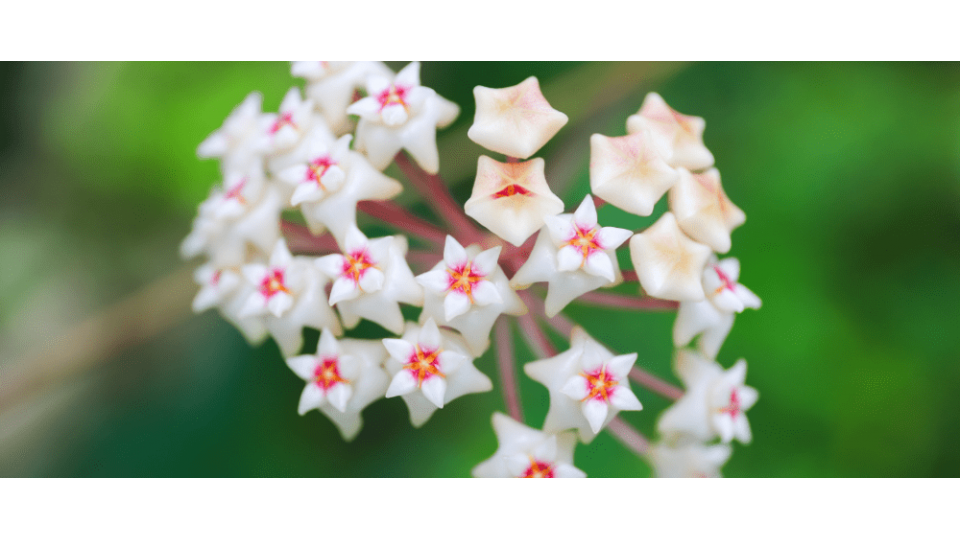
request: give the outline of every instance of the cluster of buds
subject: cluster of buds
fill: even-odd
[[[301,415],[317,408],[350,440],[362,429],[362,409],[380,398],[402,397],[417,428],[454,399],[493,389],[493,382],[473,364],[493,345],[508,415],[495,412],[492,423],[500,446],[494,455],[472,469],[475,477],[584,477],[572,463],[576,444],[589,444],[604,428],[666,476],[715,476],[729,456],[731,439],[749,443],[750,431],[744,412],[757,400],[757,392],[744,385],[745,361],[725,370],[714,360],[739,311],[760,306],[759,299],[738,282],[738,259],[716,259],[731,248],[730,234],[746,217],[724,194],[712,155],[702,143],[703,119],[677,114],[657,94],[648,94],[639,112],[628,119],[626,137],[591,137],[590,194],[568,212],[544,175],[544,158],[533,157],[569,120],[546,101],[534,76],[503,90],[475,87],[476,115],[467,137],[503,159],[480,156],[471,197],[461,205],[440,176],[436,132],[456,120],[460,107],[420,84],[419,63],[413,62],[395,74],[380,62],[294,62],[291,73],[306,80],[305,94],[298,86],[287,92],[277,113],[262,113],[260,94],[251,93],[199,147],[199,156],[219,158],[223,180],[203,203],[182,248],[183,257],[205,256],[194,277],[201,288],[193,304],[195,312],[215,307],[254,344],[272,335],[291,370],[306,383],[297,408]],[[562,314],[574,300],[621,310],[676,310],[674,366],[685,392],[635,365],[639,353],[615,354]],[[541,430],[525,425],[517,380],[519,358],[513,347],[513,320],[538,358],[522,363],[523,372],[549,390],[549,411]],[[630,382],[675,400],[658,421],[660,441],[654,445],[617,415],[643,408]],[[641,232],[599,225],[597,209],[606,203],[635,215],[650,216],[657,201],[667,192],[670,210]],[[438,224],[390,201],[406,188],[417,191],[436,216]],[[393,236],[369,238],[357,225],[357,210],[397,230]],[[397,336],[379,340],[344,337],[365,318]],[[316,352],[304,354],[303,328],[321,330]],[[569,335],[570,349],[558,353],[543,328]],[[626,281],[639,282],[639,295],[602,292]],[[618,249],[628,249],[634,270],[620,270]],[[417,320],[405,320],[400,304],[422,308]],[[406,178],[404,183],[383,173],[393,162]]]

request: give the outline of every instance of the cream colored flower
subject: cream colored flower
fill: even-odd
[[[657,93],[648,93],[638,113],[629,117],[627,123],[627,132],[631,134],[648,129],[653,136],[656,144],[667,163],[674,167],[684,167],[691,170],[706,169],[714,164],[714,157],[704,145],[702,137],[706,122],[702,118],[680,114],[673,109]]]
[[[477,465],[471,472],[472,476],[480,478],[582,478],[586,476],[584,472],[573,466],[573,454],[576,443],[576,437],[570,432],[555,434],[540,431],[526,426],[499,412],[494,412],[492,420],[493,426],[498,442],[498,448],[492,457]]]
[[[693,241],[681,231],[672,212],[667,212],[651,226],[643,232],[633,236],[629,243],[631,259],[643,290],[650,296],[663,299],[683,301],[699,301],[705,298],[701,280],[701,273],[712,252],[708,246]]]
[[[717,253],[727,253],[731,246],[730,232],[745,222],[746,217],[743,211],[731,202],[723,190],[719,173],[715,167],[701,174],[694,174],[680,167],[679,181],[670,189],[669,198],[670,210],[674,214],[681,229],[696,241],[709,245]]]
[[[651,135],[646,128],[632,135],[612,138],[594,134],[591,138],[590,182],[593,193],[611,204],[628,212],[643,216],[647,216],[651,214],[656,203],[676,182],[679,176],[676,170],[668,165],[654,146]]]
[[[533,155],[567,123],[568,116],[552,108],[542,94],[536,77],[531,76],[515,86],[499,89],[493,89],[480,86],[475,87],[476,113],[474,122],[468,132],[468,138],[489,150],[517,158],[526,159]]]

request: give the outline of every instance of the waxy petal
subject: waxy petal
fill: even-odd
[[[538,80],[534,77],[529,77],[518,85],[500,89],[494,89],[478,86],[473,89],[477,106],[475,120],[467,134],[470,139],[487,149],[514,157],[526,159],[535,153],[567,123],[568,119],[566,115],[552,108],[541,93]]]
[[[425,398],[439,408],[443,408],[444,404],[444,399],[447,387],[447,384],[443,378],[435,376],[432,376],[423,381],[420,388]]]
[[[325,401],[325,397],[321,388],[314,384],[307,384],[303,391],[298,406],[298,413],[302,415],[311,410],[320,407]]]
[[[609,407],[607,403],[603,401],[595,399],[591,399],[586,401],[581,405],[583,413],[590,427],[594,433],[598,433],[602,429],[607,417],[609,411]]]
[[[394,376],[386,392],[385,397],[388,398],[409,394],[417,389],[419,382],[416,376],[409,370],[403,369]]]

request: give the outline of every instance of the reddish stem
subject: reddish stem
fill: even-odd
[[[464,245],[480,242],[483,236],[480,230],[476,228],[463,211],[462,207],[451,195],[444,180],[439,175],[432,175],[424,171],[410,160],[404,153],[400,152],[395,157],[395,162],[414,187],[420,192],[425,200],[448,224],[455,232],[454,236]]]
[[[438,262],[442,260],[442,253],[438,252],[425,251],[421,250],[414,250],[412,249],[407,252],[407,260],[411,263],[422,267],[425,271],[435,266]]]
[[[529,312],[518,319],[523,336],[531,349],[538,358],[548,358],[556,355],[557,351],[539,326],[536,320]]]
[[[634,365],[629,374],[629,378],[647,388],[663,396],[673,400],[679,400],[684,394],[683,390]]]
[[[359,201],[358,209],[369,215],[394,226],[399,229],[407,232],[439,245],[443,246],[446,236],[445,232],[432,224],[414,215],[405,209],[390,202],[384,201]]]
[[[649,447],[649,441],[633,427],[618,417],[615,417],[607,427],[612,435],[619,440],[628,448],[641,457],[645,457]]]
[[[675,301],[664,300],[648,297],[631,297],[608,293],[592,291],[582,295],[575,300],[584,303],[611,307],[629,310],[654,311],[672,311],[677,309],[679,304]]]
[[[335,252],[339,252],[339,247],[333,237],[328,233],[318,236],[314,236],[305,225],[296,224],[285,220],[281,220],[281,231],[287,241],[288,248],[292,253],[309,254]]]
[[[623,270],[622,275],[625,282],[638,282],[639,280],[636,271],[632,270]]]
[[[512,337],[508,322],[505,317],[500,317],[495,324],[495,337],[500,378],[507,410],[511,417],[519,422],[524,422],[517,378]]]

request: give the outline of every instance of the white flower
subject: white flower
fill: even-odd
[[[289,356],[297,353],[302,345],[302,328],[306,326],[317,328],[330,328],[338,335],[342,330],[335,314],[329,306],[323,288],[326,282],[314,267],[310,258],[291,256],[284,240],[279,239],[267,265],[251,264],[243,266],[242,271],[247,280],[256,287],[246,300],[239,317],[264,317],[265,324],[285,355]]]
[[[246,262],[252,247],[256,252],[269,253],[280,236],[279,226],[281,205],[279,192],[272,185],[266,184],[259,169],[253,168],[244,174],[234,172],[227,175],[223,187],[215,187],[208,198],[200,205],[198,215],[194,221],[192,229],[181,245],[181,254],[188,258],[204,253],[210,257],[212,263],[217,267],[238,266]]]
[[[572,465],[574,449],[576,444],[576,437],[570,432],[555,434],[547,433],[528,427],[499,412],[494,412],[492,420],[493,426],[498,442],[498,448],[492,457],[478,464],[472,471],[472,476],[480,478],[507,478],[511,477],[532,478],[584,478],[586,474]]]
[[[227,267],[219,268],[209,263],[199,267],[194,274],[194,280],[201,288],[192,304],[193,311],[197,313],[216,306],[222,315],[238,327],[248,341],[253,344],[259,343],[266,337],[267,329],[264,323],[260,318],[252,317],[240,317],[239,314],[245,304],[248,297],[254,292],[254,288],[241,275],[238,267]]]
[[[747,288],[737,282],[740,271],[739,261],[735,258],[729,258],[719,261],[713,256],[703,272],[702,282],[706,299],[698,302],[692,301],[680,303],[673,331],[674,344],[678,347],[685,346],[697,335],[701,335],[698,345],[701,351],[710,358],[715,358],[722,344],[733,325],[735,313],[740,313],[746,308],[759,309],[762,301]]]
[[[311,128],[313,117],[313,102],[309,100],[303,100],[299,87],[293,87],[288,90],[281,103],[277,114],[266,115],[272,120],[263,134],[263,143],[269,153],[279,153],[289,150],[294,147]]]
[[[713,168],[701,174],[693,174],[681,167],[679,179],[671,189],[668,197],[671,212],[675,215],[680,228],[693,239],[709,246],[718,253],[726,253],[731,247],[730,233],[745,222],[745,214],[728,199],[722,187],[719,172]]]
[[[429,318],[460,331],[475,356],[481,356],[489,345],[489,336],[493,325],[501,313],[517,316],[525,314],[527,310],[517,293],[509,286],[507,278],[497,263],[501,248],[497,247],[481,252],[479,246],[474,245],[464,249],[453,237],[448,235],[445,242],[444,259],[430,270],[415,279],[425,288],[424,309],[419,320],[422,324]]]
[[[318,235],[328,227],[338,242],[343,242],[348,227],[356,225],[356,205],[361,200],[383,200],[393,198],[402,191],[402,184],[374,169],[363,156],[348,149],[352,136],[346,134],[331,145],[321,137],[313,138],[305,150],[306,160],[279,171],[277,176],[284,182],[295,188],[291,196],[290,205],[301,206],[306,221],[312,233]]]
[[[696,441],[706,442],[719,435],[721,442],[726,443],[735,438],[743,443],[750,443],[751,433],[745,413],[757,400],[758,394],[755,389],[745,386],[746,362],[742,359],[726,372],[719,364],[691,350],[681,349],[675,357],[675,369],[687,389],[683,397],[666,410],[658,421],[657,428],[663,435],[682,442],[691,438]]]
[[[439,330],[433,319],[428,319],[422,328],[413,323],[408,323],[401,339],[384,339],[383,343],[390,355],[386,366],[393,378],[386,392],[386,398],[401,396],[409,408],[411,423],[416,427],[423,425],[435,411],[456,398],[466,394],[492,390],[492,382],[475,367],[465,343],[455,333]]]
[[[578,429],[581,441],[588,443],[622,410],[641,410],[642,406],[632,391],[627,376],[637,358],[637,353],[616,356],[590,337],[579,325],[572,330],[570,349],[554,357],[529,363],[523,367],[526,374],[547,387],[550,397],[550,405],[544,425],[544,431],[557,432],[572,428]]]
[[[615,206],[628,212],[643,216],[649,216],[658,200],[675,184],[679,176],[676,170],[668,165],[655,147],[648,130],[644,129],[632,135],[612,138],[595,133],[591,138],[590,182],[593,193]]]
[[[293,76],[307,78],[306,94],[314,102],[328,124],[337,133],[345,133],[351,130],[347,109],[353,100],[354,93],[358,88],[362,88],[367,79],[372,75],[388,77],[393,73],[381,62],[362,61],[356,62],[337,62],[299,61],[292,63],[291,72]]]
[[[287,364],[299,377],[307,382],[299,403],[298,412],[303,415],[310,410],[317,409],[334,422],[345,440],[350,441],[356,436],[362,425],[361,410],[384,395],[390,379],[381,365],[388,355],[379,340],[359,340],[345,339],[338,342],[331,331],[323,328],[316,353],[286,359]]]
[[[478,86],[474,88],[476,111],[474,122],[468,132],[468,137],[476,143],[490,150],[521,159],[526,159],[533,155],[567,123],[568,116],[552,108],[541,92],[537,78],[532,76],[515,86],[499,89],[494,89]]]
[[[656,476],[662,478],[711,478],[720,477],[720,469],[728,460],[732,452],[731,446],[724,444],[720,444],[708,446],[697,443],[691,443],[675,447],[663,443],[650,446],[649,456]]]
[[[706,169],[714,164],[714,157],[704,145],[702,138],[705,122],[702,118],[680,114],[667,105],[661,96],[655,93],[648,93],[638,113],[629,117],[627,123],[627,132],[631,134],[647,129],[650,131],[661,154],[668,164],[674,167],[684,167],[691,170]]]
[[[700,278],[703,269],[712,252],[708,246],[693,241],[681,231],[673,214],[668,211],[645,231],[632,237],[629,244],[631,259],[643,290],[650,296],[662,299],[684,301],[699,301],[705,298]]]
[[[538,238],[534,248],[526,262],[516,273],[509,284],[515,288],[524,288],[535,282],[547,281],[549,285],[545,305],[545,312],[548,317],[554,316],[571,301],[584,293],[603,286],[611,286],[622,280],[615,250],[632,235],[631,231],[613,227],[599,227],[596,210],[592,197],[588,194],[574,214],[562,214],[558,216],[545,216],[546,225]]]
[[[336,305],[347,328],[354,328],[362,318],[370,320],[397,334],[403,331],[404,321],[398,302],[422,306],[423,292],[404,259],[407,248],[406,239],[402,236],[383,237],[370,240],[352,224],[346,232],[342,245],[343,253],[316,258],[316,265],[323,274],[334,280],[329,300],[331,306]]]
[[[421,168],[431,174],[436,174],[439,169],[439,158],[436,143],[436,128],[450,125],[459,113],[459,107],[439,96],[431,89],[420,85],[419,74],[419,62],[412,62],[398,73],[393,80],[382,76],[369,76],[366,86],[368,96],[350,105],[346,112],[360,116],[360,120],[357,127],[355,147],[366,155],[373,166],[380,170],[386,168],[400,149],[406,149]]]
[[[210,134],[198,147],[197,153],[200,158],[221,158],[223,171],[244,170],[259,162],[259,158],[266,150],[259,134],[269,125],[270,119],[261,112],[262,104],[262,95],[255,91],[246,97],[243,102],[234,109],[223,123],[222,127]]]
[[[520,163],[501,163],[485,156],[479,156],[477,174],[471,197],[464,205],[465,213],[505,240],[517,246],[521,245],[526,239],[544,225],[544,217],[560,214],[563,210],[563,203],[550,189],[544,176],[544,160],[539,158]]]

